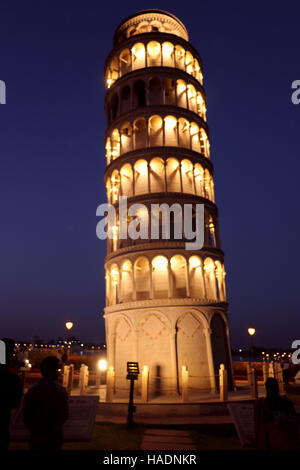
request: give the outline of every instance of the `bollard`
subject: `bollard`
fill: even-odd
[[[250,388],[251,398],[254,399],[258,398],[258,394],[257,381],[256,372],[255,368],[252,368],[251,373],[251,381]]]
[[[63,381],[62,386],[66,389],[68,389],[69,379],[70,369],[68,365],[66,365],[64,366],[63,375]]]
[[[89,375],[88,366],[82,364],[80,369],[79,382],[80,395],[84,395],[86,391],[88,384],[88,379]]]
[[[263,379],[264,385],[269,375],[269,364],[265,362],[263,364]]]
[[[143,368],[142,375],[142,386],[141,401],[146,403],[147,401],[148,403],[149,393],[149,371],[148,366],[145,365]]]
[[[184,364],[182,367],[182,400],[183,402],[187,402],[189,401],[188,392],[188,371],[186,366]]]
[[[269,368],[268,372],[269,372],[268,376],[271,377],[275,377],[275,374],[274,365],[273,361],[269,363]]]
[[[70,364],[69,367],[69,379],[68,386],[67,390],[69,395],[71,395],[71,392],[73,387],[74,371],[74,364]]]
[[[220,401],[226,401],[228,398],[228,383],[227,372],[225,368],[224,364],[220,364],[219,375],[219,381],[220,397]]]
[[[106,396],[106,402],[111,402],[113,401],[114,387],[114,382],[115,376],[114,367],[112,366],[110,366],[107,372],[107,377]]]

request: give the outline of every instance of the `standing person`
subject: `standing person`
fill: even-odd
[[[280,397],[278,383],[276,379],[272,377],[267,379],[265,384],[266,390],[266,397],[257,399],[254,405],[255,423],[256,445],[257,449],[284,450],[298,449],[298,428],[299,416],[296,412],[292,403],[287,397],[281,396]]]
[[[1,364],[0,367],[0,440],[0,450],[7,450],[9,443],[9,428],[12,409],[17,408],[21,401],[22,395],[22,387],[21,380],[11,367],[15,345],[15,340],[6,338],[2,340],[5,344],[6,350],[6,364]]]
[[[64,423],[68,417],[68,396],[66,390],[61,386],[57,382],[59,374],[59,360],[53,356],[49,356],[44,359],[41,365],[42,378],[39,383],[31,388],[25,396],[24,403],[24,422],[30,433],[29,446],[31,450],[59,450],[63,442],[63,433],[62,428]]]

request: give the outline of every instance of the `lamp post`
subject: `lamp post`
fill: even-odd
[[[133,414],[136,409],[134,405],[133,406],[134,386],[134,381],[138,379],[139,371],[139,366],[137,362],[127,362],[127,380],[130,380],[130,394],[129,398],[128,411],[127,428],[129,429],[133,427]]]
[[[65,326],[69,333],[67,335],[67,343],[69,343],[70,333],[70,331],[74,325],[72,321],[67,321],[65,324]],[[66,345],[68,346],[68,344]],[[66,348],[68,349],[68,347]]]
[[[250,344],[250,362],[253,362],[253,338],[255,334],[256,330],[254,329],[256,328],[250,327],[248,328],[248,332],[250,336],[251,341]]]

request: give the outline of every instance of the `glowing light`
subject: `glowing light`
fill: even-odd
[[[166,117],[165,120],[165,129],[168,131],[174,130],[176,126],[177,122],[175,118],[173,117]]]
[[[112,282],[114,286],[118,284],[119,277],[119,273],[117,269],[118,268],[113,268],[111,272],[111,274]]]
[[[248,327],[248,332],[250,336],[253,336],[255,334],[256,330],[252,327],[250,327],[249,329]]]
[[[73,322],[69,321],[68,320],[65,325],[68,330],[72,329],[73,325]]]
[[[104,371],[108,370],[107,369],[107,361],[103,359],[100,359],[98,362],[98,366],[99,370]]]
[[[161,51],[160,44],[157,42],[156,42],[153,41],[148,44],[147,49],[149,56],[154,59],[159,57]]]
[[[201,267],[201,263],[198,257],[192,256],[189,261],[189,263],[190,267],[196,269]]]
[[[147,162],[145,161],[139,161],[135,166],[135,170],[141,175],[146,175],[147,173],[148,168],[147,167]]]
[[[132,52],[136,59],[144,59],[145,57],[145,49],[143,44],[137,44],[133,46],[132,51]]]
[[[171,43],[164,43],[162,47],[163,49],[163,54],[164,58],[166,56],[170,56],[172,54],[174,47]]]
[[[162,256],[158,256],[154,258],[152,262],[153,269],[164,270],[167,268],[168,262],[166,258]]]

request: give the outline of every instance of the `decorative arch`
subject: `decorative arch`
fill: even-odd
[[[174,67],[174,46],[172,43],[168,42],[164,42],[162,45],[162,52],[163,62],[163,66],[168,67]]]
[[[215,265],[212,259],[210,258],[206,258],[204,262],[204,274],[206,290],[206,297],[208,300],[212,300],[217,301],[216,283],[215,270]]]
[[[202,259],[198,256],[194,255],[189,258],[189,271],[190,291],[190,295],[192,298],[205,299],[205,292],[203,274],[203,266]]]
[[[167,78],[165,79],[164,90],[164,104],[175,105],[176,103],[176,97],[175,84],[175,80],[171,78]]]
[[[206,322],[197,311],[197,316],[194,312],[186,311],[178,320],[176,326],[176,339],[178,363],[178,368],[179,384],[181,388],[181,371],[183,365],[187,367],[189,374],[189,386],[192,390],[195,389],[209,390],[211,386],[211,379],[207,356],[207,339],[204,331]]]
[[[186,259],[181,255],[174,255],[170,261],[171,280],[172,288],[172,297],[179,298],[183,298],[187,297],[187,266]]]
[[[137,149],[146,147],[147,139],[147,127],[145,118],[138,118],[134,123],[133,127],[134,131],[134,149]]]
[[[133,105],[134,109],[137,108],[146,106],[146,86],[144,81],[142,80],[138,80],[134,83],[133,90]]]
[[[180,167],[179,162],[177,159],[173,158],[168,158],[166,164],[166,165],[167,187],[169,192],[181,192],[180,173]]]
[[[204,196],[204,170],[202,166],[198,163],[196,163],[194,167],[194,174],[195,182],[196,194],[202,197]]]
[[[190,124],[188,120],[184,118],[179,118],[178,123],[179,144],[180,147],[189,148],[190,148]]]
[[[121,112],[122,114],[130,111],[131,97],[131,89],[129,85],[126,85],[122,88],[121,93],[120,106]]]
[[[119,57],[120,69],[120,76],[122,76],[130,72],[131,70],[131,57],[130,50],[128,49],[124,49],[121,53]]]
[[[120,282],[121,286],[120,293],[120,303],[124,302],[128,302],[133,300],[133,279],[132,264],[130,260],[126,260],[122,262],[120,273]]]
[[[149,122],[149,139],[150,147],[157,146],[163,146],[163,120],[160,116],[156,115],[150,117]]]
[[[115,335],[114,353],[115,361],[115,384],[117,388],[127,394],[129,385],[128,384],[129,381],[126,379],[127,367],[127,362],[136,360],[136,353],[134,350],[134,336],[135,334],[132,325],[127,317],[123,315],[121,315],[116,318],[114,331]]]
[[[134,274],[136,294],[136,300],[146,300],[151,298],[150,272],[150,264],[147,258],[142,256],[138,258],[135,262],[134,267]]]
[[[134,70],[145,67],[145,47],[143,43],[138,43],[133,46],[131,50],[132,54],[132,70]]]
[[[178,146],[177,127],[177,119],[173,116],[167,116],[164,118],[165,138],[165,145],[168,146]]]
[[[131,126],[129,122],[126,123],[122,125],[120,133],[121,135],[121,142],[122,154],[129,152],[132,150],[132,131]]]
[[[165,171],[164,166],[164,161],[160,158],[155,158],[151,160],[150,165],[150,189],[151,193],[157,192],[161,192],[165,191],[165,182],[164,175]]]
[[[168,264],[168,259],[165,257],[160,255],[153,258],[152,263],[152,275],[153,297],[155,299],[168,298],[169,287]]]
[[[194,194],[193,170],[193,165],[190,160],[185,159],[181,161],[182,184],[182,188],[183,192],[188,193]]]
[[[120,136],[119,131],[118,129],[114,129],[111,136],[111,141],[112,147],[111,154],[112,160],[113,160],[120,156]]]
[[[127,164],[123,165],[120,170],[120,179],[122,195],[125,196],[129,197],[133,196],[133,171],[131,166],[128,162]]]
[[[134,177],[135,191],[135,195],[141,194],[148,193],[148,165],[146,160],[140,159],[134,165]]]
[[[172,354],[170,336],[170,323],[166,316],[159,312],[151,312],[143,315],[139,323],[139,352],[138,356],[141,369],[146,364],[149,368],[149,389],[150,395],[160,395],[164,390],[164,393],[172,389],[173,385],[170,381],[170,358]]]
[[[159,105],[163,104],[163,97],[161,80],[157,77],[154,77],[149,80],[148,85],[148,102],[150,106],[155,105]]]

